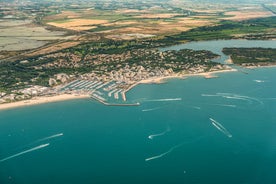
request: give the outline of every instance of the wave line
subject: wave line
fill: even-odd
[[[43,144],[33,148],[29,149],[13,155],[0,160],[0,162],[3,162],[8,160],[22,155],[33,151],[41,149],[50,145],[50,143],[46,143],[48,144]]]

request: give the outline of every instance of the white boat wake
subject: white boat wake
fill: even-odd
[[[218,106],[227,107],[236,108],[237,106],[236,105],[228,104],[213,104],[211,105]]]
[[[155,137],[162,136],[171,131],[170,128],[167,128],[166,131],[163,132],[158,134],[153,134],[148,136],[149,139],[154,139]]]
[[[201,110],[201,107],[195,106],[193,106],[194,109]]]
[[[259,83],[263,83],[267,81],[262,80],[253,80],[253,81]]]
[[[173,150],[169,150],[169,151],[159,155],[145,159],[145,161],[148,161],[160,158],[171,152]]]
[[[221,96],[219,95],[215,94],[217,95],[209,94],[201,94],[201,96],[206,97],[212,97]]]
[[[183,99],[181,98],[170,98],[166,99],[159,99],[147,100],[145,101],[152,102],[159,102],[172,101],[180,101]]]
[[[60,133],[50,136],[37,140],[32,143],[33,144],[47,140],[62,136],[65,135],[63,133]]]
[[[259,103],[262,104],[264,103],[256,98],[251,97],[247,96],[240,95],[236,94],[226,93],[216,93],[219,95],[223,97],[223,98],[238,99],[247,101],[252,102],[254,101]]]
[[[148,158],[145,159],[146,162],[149,161],[163,157],[168,154],[175,150],[176,149],[186,144],[190,144],[198,141],[204,138],[206,136],[201,136],[197,138],[192,140],[183,142],[175,146],[174,146],[171,148],[166,152],[159,155],[158,155]]]
[[[160,158],[170,153],[175,149],[181,147],[183,144],[184,143],[177,145],[171,148],[166,152],[159,155],[155,156],[145,159],[146,162],[152,160]]]
[[[231,138],[232,136],[232,135],[225,127],[215,120],[211,118],[209,118],[213,126],[218,129],[218,130],[224,134],[228,137]]]
[[[30,152],[44,148],[50,145],[50,143],[46,143],[48,144],[43,144],[33,148],[29,149],[13,155],[5,158],[1,160],[0,161],[1,162],[7,161],[8,160],[22,155]]]
[[[250,102],[252,101],[250,99],[238,96],[221,96],[224,98],[231,99],[242,100]]]
[[[238,100],[245,101],[251,104],[256,103],[260,104],[261,105],[265,104],[262,102],[264,101],[259,100],[259,99],[247,96],[241,95],[230,93],[217,93],[215,94],[201,94],[201,96],[206,97],[219,97],[223,98],[228,99]]]
[[[157,107],[155,108],[147,109],[143,109],[142,112],[147,112],[156,110],[161,109],[161,107]]]

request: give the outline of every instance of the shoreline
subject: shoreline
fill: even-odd
[[[32,99],[14,102],[8,103],[0,104],[0,111],[15,108],[24,107],[43,104],[57,102],[71,100],[80,99],[91,98],[91,96],[87,94],[83,94],[79,95],[75,94],[59,94],[61,95],[49,96],[43,96],[35,97]],[[168,76],[160,77],[155,77],[148,79],[142,80],[135,83],[129,87],[123,92],[123,96],[125,97],[127,92],[135,87],[140,84],[160,84],[165,83],[165,80],[170,79],[187,79],[188,77],[201,76],[207,79],[214,78],[218,78],[214,74],[218,73],[235,72],[239,70],[235,69],[231,68],[231,69],[220,70],[208,72],[199,73],[191,74],[176,74]]]
[[[268,65],[260,66],[240,66],[248,69],[252,69],[265,68],[272,68],[276,67],[276,64],[272,65]]]
[[[205,78],[206,79],[215,78],[219,77],[212,74],[221,73],[232,72],[236,72],[239,70],[232,68],[230,69],[220,70],[208,72],[199,73],[191,74],[176,74],[168,76],[160,77],[155,77],[148,79],[142,80],[130,86],[125,92],[126,93],[130,90],[136,86],[140,84],[161,84],[165,83],[165,80],[168,79],[184,79],[182,80],[189,78],[187,77],[201,76]]]
[[[32,106],[37,105],[51,103],[55,102],[68,101],[66,100],[83,99],[91,97],[88,95],[84,95],[66,94],[60,94],[62,95],[48,96],[41,96],[32,98],[32,99],[20,101],[8,103],[0,104],[0,111],[10,109],[22,107]]]

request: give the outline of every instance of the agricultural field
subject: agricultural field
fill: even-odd
[[[169,1],[166,3],[157,3],[138,2],[131,4],[123,4],[117,3],[113,4],[94,2],[93,4],[94,8],[89,8],[81,4],[66,7],[58,13],[52,14],[48,16],[44,16],[41,22],[45,25],[49,25],[58,28],[79,32],[87,32],[104,34],[105,38],[117,40],[126,40],[156,36],[171,35],[176,34],[200,27],[205,26],[213,26],[219,24],[223,20],[241,21],[256,18],[273,16],[273,12],[259,4],[246,4],[242,6],[239,4],[219,4],[197,3],[177,1]]]
[[[32,85],[53,86],[61,83],[52,83],[53,79],[62,73],[72,80],[81,77],[95,77],[102,80],[113,79],[110,73],[119,72],[118,76],[122,76],[127,72],[126,79],[133,74],[140,74],[143,69],[145,73],[134,79],[138,81],[144,76],[165,76],[174,72],[183,72],[194,73],[208,71],[212,69],[219,70],[223,68],[216,63],[205,62],[204,57],[211,59],[218,56],[204,51],[196,52],[188,51],[159,53],[158,48],[194,41],[224,39],[276,39],[276,16],[274,16],[274,4],[262,4],[254,3],[250,4],[230,3],[212,3],[199,0],[195,1],[182,1],[178,0],[160,1],[151,0],[141,1],[135,0],[130,3],[124,0],[110,1],[61,0],[57,1],[30,1],[24,0],[19,3],[0,3],[0,66],[2,73],[1,78],[0,91],[11,94]],[[190,54],[190,58],[188,63],[182,62],[180,58]],[[149,72],[144,69],[149,67]]]
[[[268,17],[272,16],[275,9],[275,4],[256,4],[218,3],[213,3],[202,1],[185,1],[171,0],[166,2],[148,1],[134,1],[130,4],[123,1],[115,1],[111,3],[108,1],[81,1],[71,2],[63,1],[57,2],[53,1],[47,2],[35,3],[24,1],[19,5],[12,4],[5,4],[6,7],[0,9],[0,59],[5,55],[11,56],[15,51],[36,49],[41,47],[41,52],[39,50],[26,55],[33,55],[52,52],[75,46],[83,42],[108,39],[115,40],[156,39],[161,39],[167,36],[179,37],[179,35],[184,35],[197,32],[197,29],[210,27],[206,29],[222,25],[229,25],[223,21],[231,21],[238,22],[250,19]],[[237,37],[243,36],[245,31],[238,31],[238,27],[237,30],[233,31],[224,30],[228,35],[233,33]],[[204,39],[196,36],[194,40]],[[270,32],[274,33],[274,29],[270,28]],[[208,36],[200,36],[208,39]]]
[[[240,8],[235,11],[230,11],[225,13],[226,16],[230,16],[226,18],[222,18],[225,20],[230,20],[239,21],[252,19],[256,18],[269,17],[274,15],[274,13],[263,7],[257,6],[247,6],[249,7],[244,7]]]
[[[65,32],[48,30],[44,27],[37,25],[33,24],[30,20],[2,19],[0,26],[0,51],[8,51],[27,50],[37,48],[42,46],[52,41],[62,39],[66,39],[66,37],[64,37]]]

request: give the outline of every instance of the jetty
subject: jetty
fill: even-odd
[[[105,105],[112,106],[135,106],[139,105],[138,103],[128,104],[124,103],[126,102],[126,97],[125,92],[126,94],[127,90],[123,89],[120,82],[112,81],[87,80],[77,79],[60,88],[60,91],[64,93],[72,93],[72,92],[80,94],[87,94],[92,98],[100,102]]]

